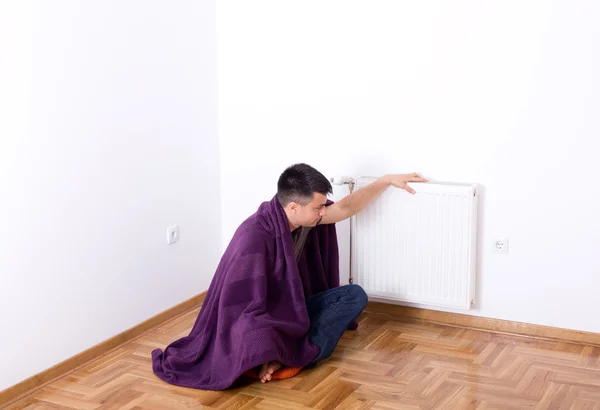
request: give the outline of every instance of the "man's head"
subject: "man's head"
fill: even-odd
[[[309,165],[300,163],[290,166],[282,173],[279,179],[278,184],[277,198],[287,214],[290,225],[292,229],[302,226],[316,226],[320,221],[326,212],[326,208],[327,194],[333,193],[331,184],[324,175]]]

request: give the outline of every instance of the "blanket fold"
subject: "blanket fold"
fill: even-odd
[[[200,312],[189,335],[171,343],[164,350],[156,349],[152,352],[153,371],[161,379],[171,384],[207,390],[222,390],[231,386],[245,371],[273,360],[278,360],[286,366],[304,367],[318,355],[318,348],[308,342],[309,320],[305,303],[305,297],[339,285],[339,257],[335,225],[322,225],[311,229],[299,261],[295,259],[292,236],[286,214],[275,196],[270,201],[262,203],[257,212],[240,225],[218,265]]]

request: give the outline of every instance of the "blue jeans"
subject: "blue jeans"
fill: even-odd
[[[306,302],[310,323],[308,335],[310,343],[320,348],[318,356],[306,367],[314,367],[318,361],[324,360],[332,354],[340,339],[350,323],[356,319],[367,305],[368,297],[364,290],[359,286],[354,284],[350,284],[325,291],[306,298]]]

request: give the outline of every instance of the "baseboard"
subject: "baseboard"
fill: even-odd
[[[600,333],[594,333],[525,323],[463,314],[439,311],[377,302],[369,302],[365,312],[382,314],[396,317],[400,316],[423,320],[437,323],[469,328],[536,338],[591,345],[600,345]]]
[[[13,402],[27,394],[29,394],[56,379],[64,376],[79,367],[136,338],[142,334],[167,321],[200,305],[204,300],[206,296],[206,292],[204,292],[154,316],[139,324],[68,359],[25,380],[0,392],[0,406]]]

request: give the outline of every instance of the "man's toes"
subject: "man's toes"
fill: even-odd
[[[263,364],[260,371],[259,372],[259,377],[262,381],[264,379],[266,374],[267,374],[268,369],[267,364]]]
[[[271,381],[272,379],[273,374],[281,367],[281,364],[277,361],[274,361],[263,364],[260,371],[259,372],[259,378],[262,383],[265,383]]]

